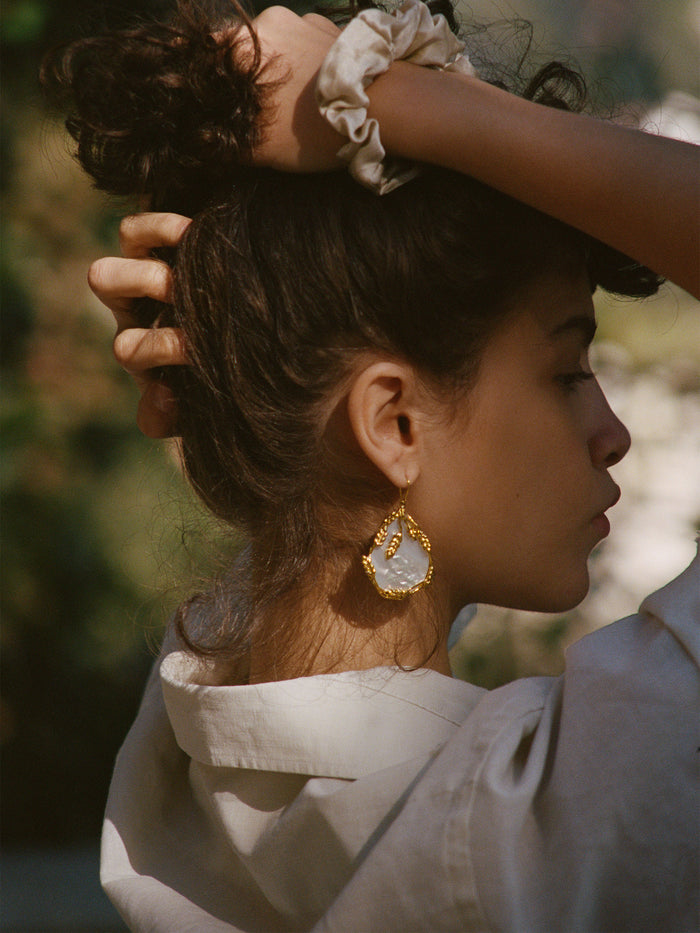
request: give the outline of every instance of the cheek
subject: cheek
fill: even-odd
[[[590,461],[584,437],[574,418],[556,403],[533,405],[531,414],[524,405],[502,411],[499,417],[492,417],[484,430],[478,431],[469,459],[469,473],[473,488],[482,492],[474,498],[495,516],[519,516],[521,522],[538,527],[552,524],[580,500],[583,484],[589,481]]]
[[[472,424],[458,450],[447,450],[438,485],[454,490],[449,507],[436,505],[443,533],[436,543],[436,565],[439,558],[449,576],[476,591],[476,600],[554,611],[570,608],[582,599],[588,588],[587,558],[593,541],[584,533],[590,496],[591,468],[586,446],[572,419],[564,417],[557,405],[545,406],[537,405],[537,417],[526,417],[520,405],[517,411],[510,406]]]

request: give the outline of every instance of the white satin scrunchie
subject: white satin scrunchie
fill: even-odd
[[[376,77],[388,70],[394,60],[405,60],[423,66],[458,71],[473,76],[477,75],[467,56],[461,54],[465,46],[450,30],[446,20],[442,15],[432,16],[427,6],[419,0],[407,0],[391,14],[375,9],[363,11],[348,24],[330,49],[320,69],[316,87],[316,98],[321,114],[337,132],[347,137],[349,141],[338,151],[338,156],[349,163],[350,174],[360,183],[381,195],[414,178],[419,172],[418,166],[405,161],[387,158],[380,140],[378,121],[367,117],[369,102],[365,89]]]

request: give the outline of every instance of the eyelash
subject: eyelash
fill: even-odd
[[[566,392],[574,392],[578,386],[587,381],[595,379],[595,373],[585,370],[581,370],[570,373],[564,374],[557,376],[557,381]]]

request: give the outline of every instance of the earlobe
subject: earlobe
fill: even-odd
[[[386,361],[378,361],[364,368],[355,379],[347,397],[348,415],[356,441],[369,460],[398,488],[414,483],[420,473],[422,441],[418,408],[418,386],[415,373],[410,365]]]

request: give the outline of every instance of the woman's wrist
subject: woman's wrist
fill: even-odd
[[[384,194],[414,177],[420,169],[417,165],[387,158],[380,136],[380,122],[368,113],[370,101],[367,91],[377,77],[387,73],[394,62],[408,61],[424,69],[454,70],[472,76],[474,72],[467,56],[463,55],[464,44],[452,33],[444,16],[433,16],[427,6],[419,0],[405,0],[401,7],[389,14],[377,9],[362,11],[337,38],[323,61],[316,80],[316,94],[321,114],[330,125],[348,140],[338,151],[338,156],[348,163],[350,172],[357,181],[379,194]],[[402,97],[400,90],[389,102],[394,106]]]
[[[482,82],[477,78],[458,73],[427,69],[407,62],[399,61],[393,64],[388,72],[378,77],[368,89],[369,104],[368,115],[378,121],[385,148],[391,155],[420,162],[426,162],[448,167],[449,152],[455,148],[451,141],[446,147],[442,142],[447,134],[452,137],[460,129],[455,125],[444,127],[443,116],[449,107],[458,110],[462,121],[468,119],[469,95]],[[455,159],[461,161],[463,154],[453,153]],[[448,96],[454,99],[448,106]]]
[[[567,112],[530,101],[476,79],[425,69],[399,62],[370,86],[370,112],[379,122],[385,147],[392,154],[466,173],[505,193],[586,232],[666,276],[695,295],[700,297],[700,278],[697,259],[700,236],[697,209],[697,175],[700,164],[699,147],[626,128],[582,114]]]

